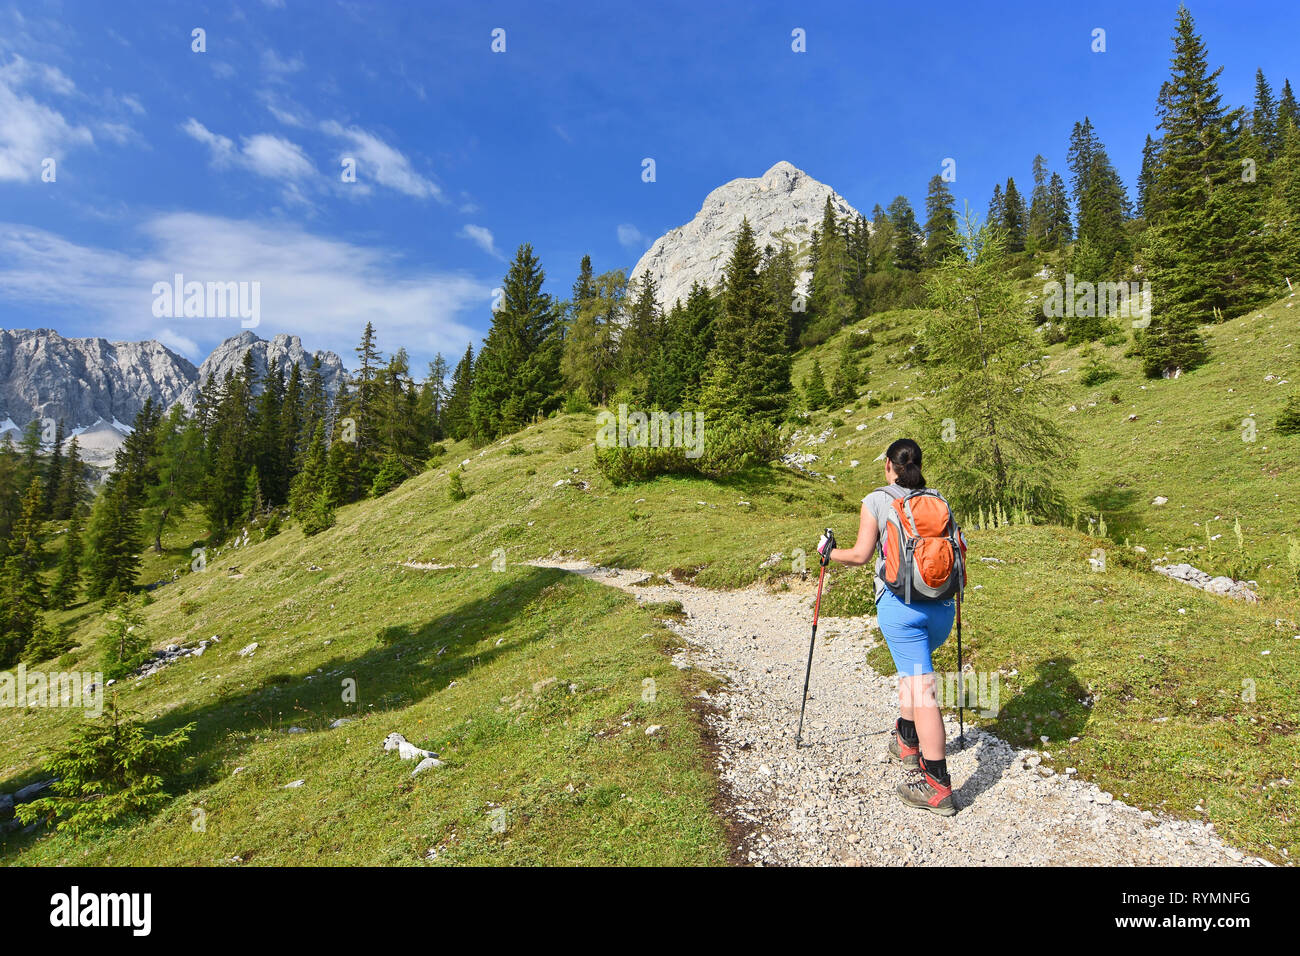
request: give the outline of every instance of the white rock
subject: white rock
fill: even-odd
[[[259,647],[258,642],[252,642],[244,647],[238,652],[238,656],[243,657],[251,657]]]

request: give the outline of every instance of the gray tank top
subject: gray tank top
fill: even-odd
[[[883,580],[884,560],[881,548],[884,530],[887,517],[893,511],[892,502],[906,496],[910,490],[895,483],[874,490],[863,499],[863,503],[874,517],[878,528],[878,538],[875,557],[875,574],[874,578],[875,594],[874,600],[878,602],[886,588]]]

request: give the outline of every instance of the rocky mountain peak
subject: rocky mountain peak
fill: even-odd
[[[831,188],[783,159],[758,178],[737,178],[711,191],[694,219],[659,238],[638,262],[630,275],[637,279],[648,270],[658,285],[660,302],[667,309],[678,299],[685,300],[694,281],[713,287],[721,283],[727,261],[743,219],[748,218],[759,245],[788,243],[797,249],[820,223],[828,196],[838,217],[856,217],[858,212]],[[809,275],[804,272],[799,284],[806,285]]]

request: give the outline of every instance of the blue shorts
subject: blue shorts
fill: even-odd
[[[956,611],[955,601],[928,602],[916,601],[910,605],[906,604],[890,590],[886,589],[876,605],[878,626],[885,639],[900,677],[914,676],[933,672],[932,655],[948,638],[954,622]]]

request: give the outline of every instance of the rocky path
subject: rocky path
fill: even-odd
[[[712,696],[710,722],[718,743],[718,767],[729,811],[742,838],[738,856],[758,865],[978,864],[1001,865],[1268,865],[1224,844],[1208,824],[1157,817],[1114,799],[1095,786],[1039,767],[1037,752],[1017,750],[993,735],[967,727],[965,750],[952,754],[957,734],[955,714],[949,729],[949,767],[959,813],[950,819],[901,806],[893,790],[905,773],[883,756],[896,711],[896,685],[864,663],[865,654],[878,638],[873,619],[821,618],[802,746],[796,750],[794,738],[811,622],[812,587],[779,594],[760,587],[724,592],[675,583],[649,586],[646,572],[605,569],[578,562],[554,559],[533,563],[572,571],[628,592],[643,601],[680,601],[688,617],[673,628],[688,645],[673,663],[703,669],[725,679],[725,689]]]

